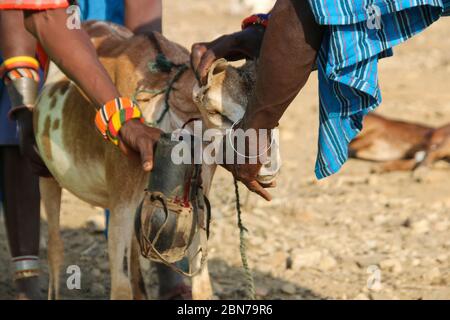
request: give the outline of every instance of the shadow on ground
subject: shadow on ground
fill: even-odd
[[[61,299],[108,299],[110,287],[109,266],[107,259],[107,241],[102,233],[93,234],[85,228],[70,229],[66,228],[62,230],[65,247],[65,263],[61,275]],[[241,266],[231,266],[225,260],[216,258],[209,261],[209,265],[216,298],[223,299],[246,299],[244,275]],[[322,299],[316,294],[308,289],[261,272],[256,269],[254,273],[255,282],[259,299]],[[9,263],[10,259],[3,219],[0,218],[0,300],[14,299],[14,290],[12,282],[12,271]],[[41,289],[43,298],[47,298],[48,267],[46,258],[47,254],[46,243],[47,226],[45,221],[41,221],[41,228],[42,235],[40,256],[42,264]],[[143,269],[149,295],[154,300],[157,296],[157,286],[158,282],[156,274],[151,266],[144,262]],[[68,290],[66,282],[69,276],[66,271],[70,265],[76,265],[80,267],[81,273],[81,290]],[[295,292],[296,295],[283,293],[286,287]]]

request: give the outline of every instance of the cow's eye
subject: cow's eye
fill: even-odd
[[[209,110],[211,109],[207,110],[207,113],[210,115],[216,115],[219,113],[217,111],[213,110]]]

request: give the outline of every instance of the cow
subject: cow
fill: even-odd
[[[376,169],[380,172],[401,171],[410,171],[424,165],[428,166],[437,161],[442,160],[450,160],[450,125],[446,125],[436,128],[421,124],[390,119],[377,114],[368,114],[363,121],[363,131],[349,144],[349,156],[352,158],[377,162],[382,164]]]
[[[108,249],[111,277],[111,299],[144,298],[138,259],[138,245],[133,233],[133,216],[144,195],[150,175],[144,172],[137,157],[125,155],[111,143],[105,142],[96,130],[93,121],[96,111],[93,105],[78,87],[65,76],[52,62],[48,69],[47,77],[36,106],[33,120],[38,149],[53,178],[40,178],[42,203],[48,220],[49,297],[59,298],[59,279],[63,258],[63,245],[59,228],[61,189],[66,189],[89,204],[111,209],[108,243]],[[111,23],[94,21],[83,24],[95,47],[100,60],[110,75],[122,96],[134,96],[147,122],[162,118],[158,126],[162,131],[170,133],[183,127],[188,127],[199,119],[209,127],[224,128],[242,117],[254,83],[254,65],[250,64],[240,69],[225,65],[223,61],[211,67],[207,89],[200,87],[194,73],[190,67],[179,76],[168,96],[158,93],[174,76],[175,71],[165,73],[150,70],[149,65],[162,55],[176,66],[188,65],[190,55],[188,50],[157,33],[136,36],[126,29]],[[212,292],[207,265],[199,275],[194,277],[192,283],[194,299],[211,299]],[[202,165],[202,177],[204,193],[208,195],[216,165]],[[266,170],[261,176],[275,176],[275,171]],[[127,259],[128,273],[123,270],[123,260]],[[171,108],[165,113],[166,99]]]

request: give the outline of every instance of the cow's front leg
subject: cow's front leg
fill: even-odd
[[[192,295],[194,300],[211,300],[213,297],[213,292],[209,272],[207,263],[205,264],[202,269],[200,273],[192,278]]]
[[[184,283],[183,276],[161,263],[156,263],[156,267],[159,281],[159,298],[162,300],[192,300],[191,288]]]
[[[132,216],[126,206],[111,208],[111,214],[108,235],[108,249],[111,277],[111,300],[128,300],[132,299],[132,292],[130,279],[124,269],[124,261],[127,248],[131,248],[131,244]]]
[[[201,253],[197,254],[193,262],[192,263],[194,264],[193,269],[197,271],[200,267],[201,269],[200,273],[192,277],[192,296],[194,300],[211,300],[213,297],[213,293],[207,262],[206,260],[202,266],[202,256],[207,253],[202,251]],[[195,239],[191,250],[195,250],[191,254],[195,252],[200,249],[203,250],[207,249],[200,246],[203,241],[200,240],[201,238],[206,239],[206,232],[204,233],[200,233],[199,236]]]

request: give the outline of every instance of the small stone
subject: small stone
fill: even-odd
[[[376,215],[373,220],[376,225],[382,225],[387,222],[388,218],[386,215],[380,214],[378,215]]]
[[[380,262],[380,267],[383,271],[384,270],[390,271],[394,273],[398,273],[402,272],[402,267],[401,262],[395,259],[387,259]]]
[[[412,227],[413,232],[416,234],[424,234],[430,231],[430,225],[428,220],[422,219],[422,220],[412,223],[411,227]]]
[[[292,252],[291,256],[292,260],[292,266],[293,270],[305,267],[312,267],[317,266],[317,265],[320,261],[322,257],[322,253],[320,251],[307,249],[296,249]]]
[[[376,240],[370,240],[366,241],[367,248],[370,250],[373,250],[377,248],[378,244]]]
[[[290,284],[285,284],[281,287],[281,291],[284,293],[292,295],[296,293],[297,291],[296,287],[294,286],[296,285]]]
[[[436,267],[424,273],[423,277],[426,282],[432,285],[440,284],[442,282],[441,273],[439,269],[439,268]]]
[[[319,264],[319,269],[325,271],[329,270],[333,268],[337,265],[337,261],[331,256],[326,256],[322,258]]]
[[[256,295],[260,297],[264,297],[263,298],[268,296],[270,291],[270,289],[264,286],[257,286],[255,290]]]
[[[367,295],[363,293],[359,293],[358,295],[354,297],[354,300],[370,300],[370,299]]]
[[[271,257],[272,265],[279,267],[286,268],[288,264],[288,257],[286,253],[282,251],[278,251],[274,253],[273,253]]]
[[[420,265],[421,264],[421,260],[417,258],[414,258],[411,263],[412,265],[412,266],[416,267]]]
[[[446,254],[441,254],[436,257],[436,261],[440,262],[438,263],[443,263],[447,262],[448,258],[448,255]]]

